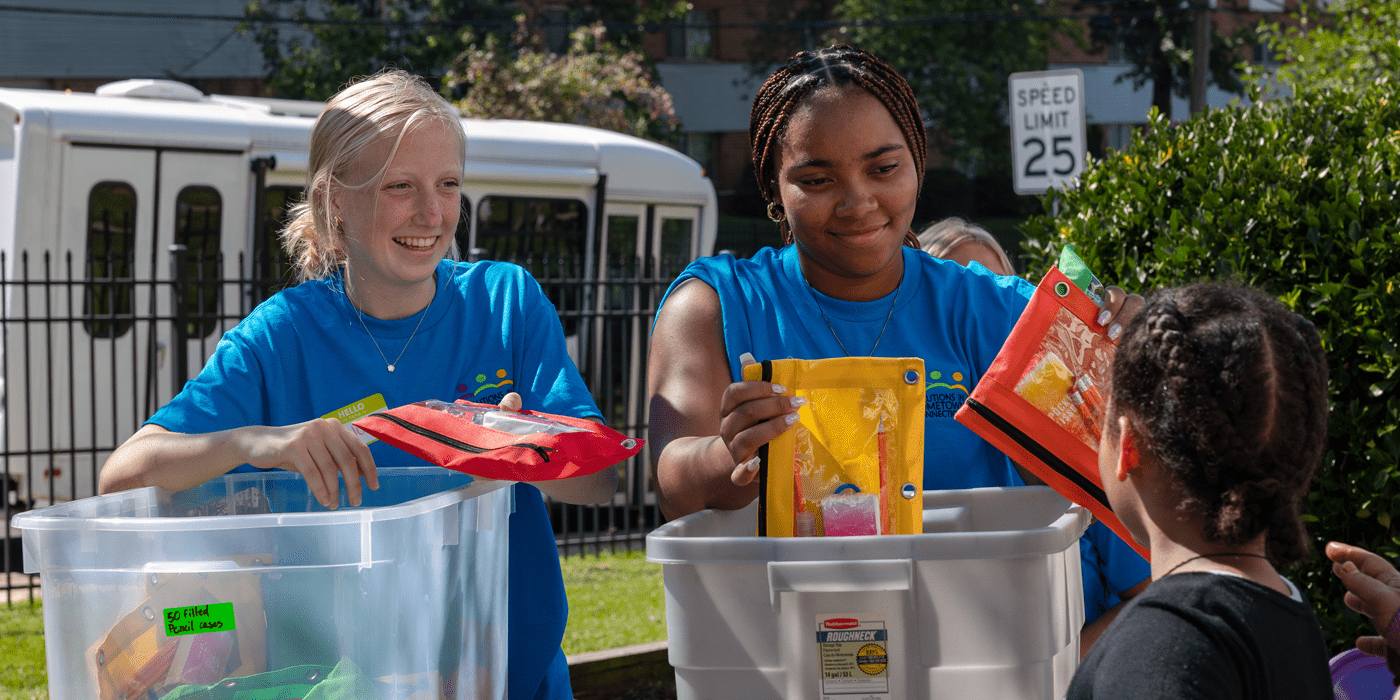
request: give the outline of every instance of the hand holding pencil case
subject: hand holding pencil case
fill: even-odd
[[[645,440],[628,437],[590,420],[526,410],[515,412],[501,411],[497,406],[460,400],[454,403],[433,400],[406,405],[366,415],[353,422],[356,426],[373,436],[433,464],[481,478],[516,481],[540,481],[569,478],[593,474],[639,453]]]
[[[760,449],[758,536],[829,536],[921,533],[922,529],[922,490],[924,422],[923,361],[919,358],[855,358],[773,360],[744,366],[744,380],[765,380],[786,386],[795,396],[807,398],[793,426]]]
[[[1069,245],[1062,253],[1059,263],[1045,275],[991,366],[954,417],[1073,502],[1087,508],[1145,558],[1148,552],[1134,541],[1110,507],[1099,476],[1097,454],[1106,406],[1106,393],[1116,344],[1097,323],[1099,283]]]

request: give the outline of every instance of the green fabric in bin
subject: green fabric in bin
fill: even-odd
[[[163,700],[371,700],[376,697],[372,680],[362,674],[359,668],[347,658],[342,658],[336,666],[306,665],[296,666],[240,678],[232,678],[207,686],[180,686],[163,696]]]

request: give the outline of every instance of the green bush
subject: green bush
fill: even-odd
[[[1322,556],[1321,545],[1330,539],[1354,543],[1395,559],[1400,550],[1394,514],[1400,506],[1400,459],[1397,331],[1400,317],[1400,90],[1385,81],[1375,86],[1312,93],[1242,108],[1207,111],[1177,125],[1152,115],[1148,130],[1127,148],[1091,165],[1075,189],[1061,194],[1059,216],[1035,216],[1024,224],[1035,272],[1044,271],[1063,244],[1072,242],[1102,279],[1133,291],[1211,279],[1232,279],[1264,289],[1317,325],[1331,364],[1329,447],[1304,511],[1316,544],[1309,559],[1284,572],[1309,595],[1335,653],[1349,647],[1359,633],[1375,634],[1367,622],[1345,608],[1342,589]]]

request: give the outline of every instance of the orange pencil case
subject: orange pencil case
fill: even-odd
[[[1087,508],[1145,558],[1148,551],[1136,543],[1110,507],[1099,476],[1097,453],[1105,412],[1112,357],[1117,345],[1096,322],[1100,309],[1092,295],[1096,281],[1070,246],[1038,285],[1030,301],[995,360],[954,417],[1073,502]]]

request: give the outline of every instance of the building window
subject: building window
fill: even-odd
[[[1106,53],[1107,63],[1112,64],[1121,64],[1129,62],[1125,56],[1124,44],[1120,41],[1116,41],[1106,45]]]
[[[1130,144],[1134,131],[1134,125],[1130,124],[1113,124],[1104,126],[1107,132],[1107,148],[1110,150],[1120,150],[1125,148]]]
[[[206,186],[188,186],[181,190],[176,199],[176,228],[174,238],[175,244],[185,246],[183,275],[186,282],[183,290],[179,315],[187,320],[185,330],[188,338],[208,337],[218,325],[221,258],[220,251],[222,216],[222,198],[216,189]]]
[[[717,12],[712,10],[691,10],[682,24],[671,26],[667,36],[667,58],[677,60],[689,60],[706,59],[714,57]]]
[[[556,198],[489,196],[481,198],[477,208],[474,257],[515,262],[526,268],[540,283],[546,295],[559,311],[566,335],[575,334],[581,308],[580,285],[568,281],[582,275],[586,242],[588,208],[582,200]]]
[[[133,283],[132,278],[135,238],[136,195],[133,187],[127,183],[106,181],[97,183],[90,192],[87,213],[86,256],[86,288],[83,300],[84,328],[92,337],[115,338],[122,336],[131,328],[133,308]]]

